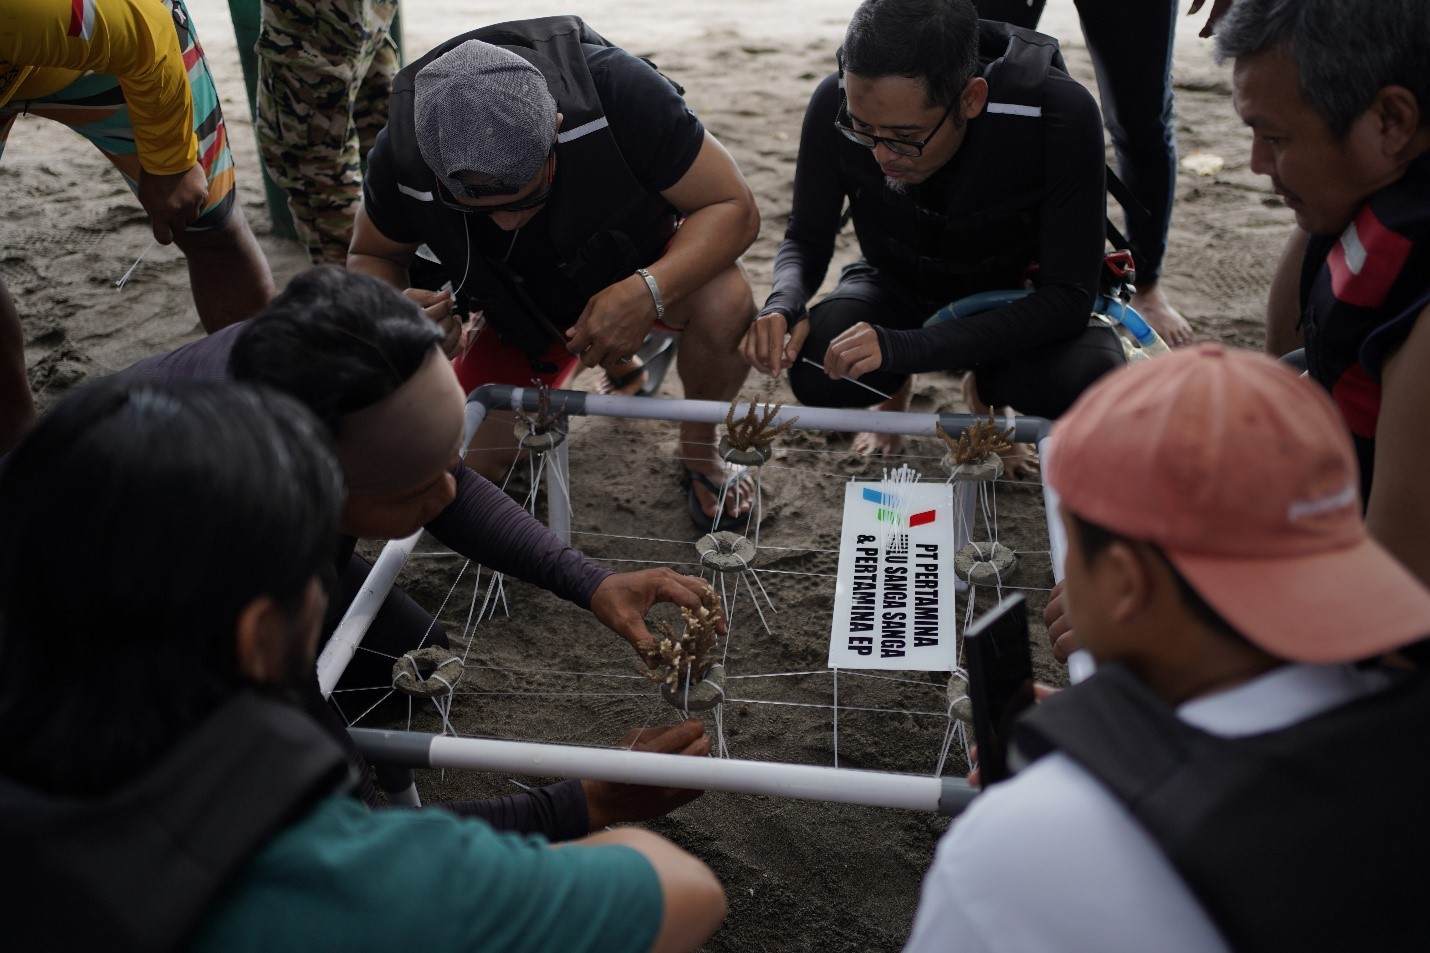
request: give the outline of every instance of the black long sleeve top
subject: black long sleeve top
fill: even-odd
[[[960,368],[1006,359],[1026,349],[1075,336],[1085,327],[1097,286],[1103,252],[1105,212],[1103,139],[1100,112],[1088,91],[1060,70],[1050,70],[1045,85],[1041,123],[1044,155],[1042,198],[1034,212],[1037,252],[1032,295],[1005,307],[928,328],[879,327],[884,370],[903,373]],[[790,220],[774,266],[773,288],[762,311],[779,311],[796,320],[803,316],[809,300],[826,277],[846,201],[853,197],[857,184],[846,175],[847,162],[875,162],[868,150],[844,138],[832,125],[840,103],[837,77],[831,74],[820,83],[809,103],[802,130]],[[981,116],[968,121],[966,140],[948,163],[911,193],[921,205],[940,200],[948,204],[937,210],[954,217],[985,202],[975,170],[997,160],[998,150],[1011,147],[985,132]],[[928,315],[944,304],[970,293],[1008,287],[1006,275],[946,282],[942,288],[906,288],[911,300]]]

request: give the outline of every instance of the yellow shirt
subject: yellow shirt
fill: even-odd
[[[140,164],[153,174],[173,174],[185,171],[197,162],[198,146],[193,130],[193,103],[183,57],[170,10],[159,0],[0,0],[0,106],[11,100],[21,101],[55,93],[87,72],[115,75],[129,108]]]

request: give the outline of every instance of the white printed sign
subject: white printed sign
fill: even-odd
[[[909,483],[897,489],[897,497],[885,491],[886,483],[850,482],[846,489],[834,611],[828,665],[832,668],[935,671],[950,671],[955,658],[955,525],[952,486],[941,483]]]

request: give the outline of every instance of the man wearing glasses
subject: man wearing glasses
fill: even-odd
[[[866,0],[855,12],[839,55],[840,72],[826,77],[813,94],[803,125],[790,222],[775,263],[773,289],[741,347],[749,364],[774,376],[788,369],[792,389],[802,404],[863,407],[886,395],[879,409],[903,410],[909,405],[912,373],[940,370],[972,370],[968,397],[978,407],[1011,405],[1021,412],[1056,418],[1091,381],[1123,361],[1114,332],[1088,325],[1103,258],[1105,205],[1103,137],[1099,111],[1090,94],[1065,73],[1055,39],[978,18],[969,0]],[[942,306],[972,293],[1032,286],[1032,294],[1007,306],[924,329],[923,322]],[[836,287],[811,310],[806,305],[825,278],[838,232],[852,217],[861,257],[843,269]],[[893,452],[899,438],[865,433],[854,442],[860,452]]]
[[[534,376],[559,387],[581,366],[605,368],[611,380],[637,372],[634,357],[656,322],[683,333],[677,366],[688,398],[729,401],[749,371],[737,348],[754,312],[753,294],[736,260],[758,234],[759,218],[753,195],[730,156],[685,105],[680,89],[645,62],[608,43],[574,16],[517,21],[476,30],[442,44],[396,76],[388,121],[368,157],[363,204],[357,215],[347,266],[401,287],[443,327],[462,385],[469,390],[487,381],[528,385]],[[728,471],[715,454],[713,425],[684,424],[678,454],[689,476],[691,514],[709,528],[722,486],[729,483],[724,520],[746,520],[752,497],[750,479]],[[510,415],[493,414],[474,441],[473,467],[500,475],[514,452]],[[436,292],[412,288],[409,267],[418,254],[437,263],[448,287]]]

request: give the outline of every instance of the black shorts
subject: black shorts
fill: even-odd
[[[859,322],[901,330],[918,328],[937,307],[911,299],[896,283],[883,277],[875,267],[862,260],[845,267],[835,290],[810,311],[811,329],[798,361],[789,370],[791,388],[799,402],[808,406],[867,407],[879,400],[872,392],[852,382],[831,380],[822,370],[804,362],[804,357],[821,365],[832,340]],[[1103,374],[1126,363],[1118,334],[1106,327],[1090,326],[1076,337],[1031,349],[1008,360],[949,371],[972,370],[980,399],[995,407],[1011,406],[1022,414],[1054,419],[1064,413],[1081,392]],[[884,394],[892,394],[908,380],[908,375],[875,370],[859,380]]]

